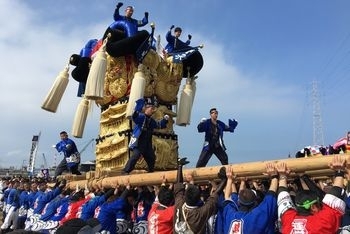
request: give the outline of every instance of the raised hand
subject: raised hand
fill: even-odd
[[[275,167],[277,171],[280,176],[283,175],[287,175],[291,172],[290,171],[287,167],[287,164],[284,162],[280,162],[276,164]]]
[[[118,5],[117,3],[116,8],[119,8],[123,6],[123,3],[122,2],[118,2]]]
[[[229,123],[229,127],[230,127],[232,131],[237,127],[238,123],[235,119],[231,119],[233,120],[229,119],[228,121]]]
[[[330,168],[336,171],[338,170],[339,171],[344,171],[346,166],[346,161],[344,157],[337,155],[338,156],[334,156],[330,164],[329,165]]]
[[[265,167],[266,171],[266,173],[270,176],[276,175],[278,174],[277,169],[276,169],[274,164],[272,163],[267,163]]]
[[[234,175],[233,170],[231,166],[228,166],[226,171],[226,167],[225,169],[226,175],[225,174],[226,178],[228,178],[233,179],[234,177]]]

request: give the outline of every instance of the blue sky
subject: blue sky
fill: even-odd
[[[235,163],[281,159],[312,143],[313,137],[311,85],[313,80],[317,80],[325,144],[332,144],[349,130],[348,124],[350,111],[347,105],[350,69],[350,28],[349,1],[302,0],[292,1],[269,0],[235,1],[161,1],[150,0],[146,1],[125,1],[121,13],[128,4],[135,7],[134,18],[139,19],[148,11],[150,22],[155,22],[156,28],[155,34],[160,34],[164,44],[166,31],[172,24],[183,27],[182,39],[186,39],[188,34],[192,34],[192,45],[206,45],[201,51],[205,65],[198,75],[196,95],[192,112],[191,124],[186,127],[174,127],[179,139],[179,152],[181,156],[187,156],[191,162],[190,166],[194,166],[200,152],[204,136],[197,132],[196,126],[202,117],[209,117],[209,108],[216,107],[219,111],[219,119],[225,122],[230,118],[236,118],[239,124],[234,134],[226,133],[224,138],[230,163]],[[53,165],[55,152],[51,146],[58,141],[60,130],[71,130],[76,107],[80,100],[76,95],[78,83],[71,79],[58,109],[55,114],[44,111],[40,107],[57,74],[64,68],[71,54],[77,53],[89,39],[102,37],[105,30],[112,21],[112,15],[117,1],[77,0],[67,2],[62,0],[31,0],[27,1],[3,0],[0,4],[0,50],[1,71],[0,100],[2,137],[0,143],[0,167],[19,166],[28,162],[32,136],[41,132],[36,166],[42,164],[42,153],[46,155],[49,165]],[[79,149],[98,134],[99,109],[95,108],[88,118],[83,139],[75,139]],[[83,154],[83,160],[94,159],[94,145],[90,144]],[[213,156],[208,165],[216,165],[220,162]],[[143,28],[150,29],[149,24]],[[57,155],[59,161],[63,156]]]

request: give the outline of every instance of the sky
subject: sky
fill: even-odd
[[[197,132],[197,125],[202,118],[209,118],[209,108],[216,107],[219,112],[218,118],[226,123],[234,117],[239,123],[234,133],[225,133],[224,138],[230,163],[239,163],[280,159],[294,156],[296,152],[305,146],[313,144],[314,118],[317,114],[322,123],[316,126],[323,133],[325,145],[332,144],[350,130],[348,125],[350,110],[347,105],[350,69],[350,16],[348,12],[350,2],[345,0],[328,1],[324,0],[297,1],[261,0],[175,1],[125,1],[121,13],[128,4],[135,7],[133,18],[142,19],[145,11],[149,12],[149,21],[156,24],[155,34],[160,35],[164,46],[165,34],[171,25],[183,27],[182,39],[186,41],[188,33],[192,35],[191,45],[205,44],[201,52],[205,64],[198,74],[196,94],[191,117],[191,124],[185,127],[175,126],[175,132],[179,138],[179,155],[190,160],[190,166],[195,167],[204,139],[204,134]],[[75,111],[80,99],[76,96],[78,83],[71,78],[56,113],[41,110],[41,104],[58,74],[66,65],[71,54],[78,53],[89,39],[102,37],[105,30],[113,21],[113,13],[117,1],[79,0],[70,1],[56,0],[1,0],[0,5],[0,59],[1,63],[0,94],[1,126],[2,136],[0,142],[0,167],[28,165],[32,136],[41,133],[37,154],[36,168],[43,164],[43,153],[50,167],[63,158],[51,146],[59,141],[59,131],[71,131]],[[81,157],[83,161],[95,159],[94,153],[95,145],[89,141],[99,135],[99,110],[96,106],[87,119],[83,139],[72,138],[80,149],[87,146]],[[219,165],[219,160],[213,155],[207,166]],[[147,24],[143,29],[151,30]],[[315,113],[316,103],[320,107]],[[311,88],[314,81],[317,88]]]

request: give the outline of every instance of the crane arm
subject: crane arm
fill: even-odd
[[[43,155],[44,167],[47,168],[48,168],[46,157],[44,153],[41,155]]]

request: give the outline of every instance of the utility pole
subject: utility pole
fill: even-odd
[[[321,114],[321,110],[319,96],[317,81],[313,79],[312,84],[312,94],[313,114],[313,145],[315,146],[317,145],[324,146],[324,139],[323,126]]]

